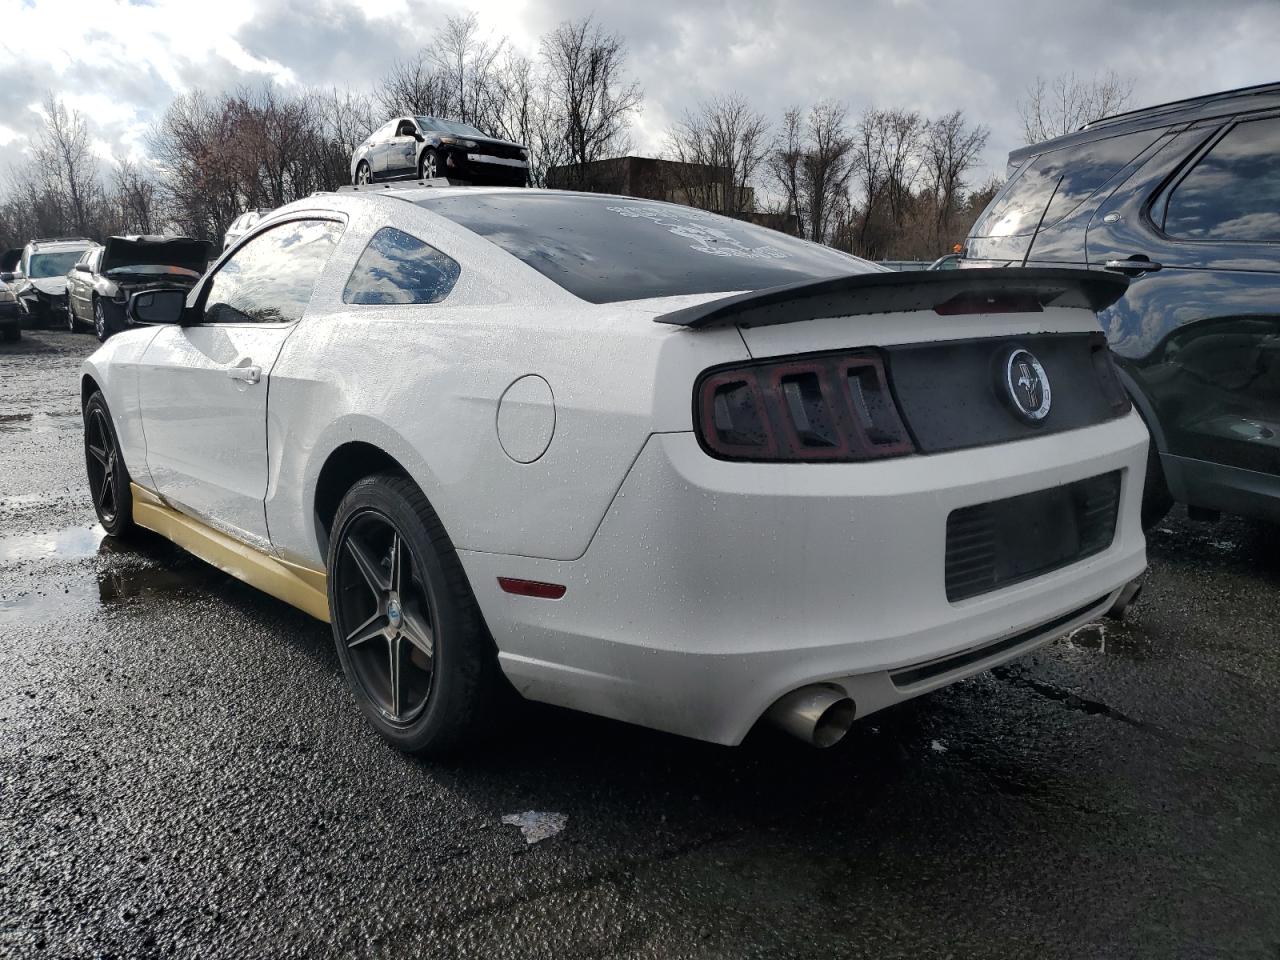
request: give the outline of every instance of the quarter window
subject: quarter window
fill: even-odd
[[[440,302],[448,296],[460,275],[460,266],[456,261],[415,237],[394,228],[383,228],[375,234],[355,265],[344,290],[343,302],[358,304],[420,304]]]
[[[336,222],[320,220],[301,220],[283,223],[253,238],[224,263],[211,280],[205,301],[204,318],[206,323],[269,323],[292,322],[301,318],[309,302],[316,282],[342,232],[342,226]]]
[[[1132,160],[1153,143],[1162,131],[1151,130],[1094,141],[1041,154],[1025,164],[1022,171],[982,217],[972,233],[976,237],[1009,237],[1031,235],[1044,213],[1043,227],[1050,227],[1071,213]]]
[[[1280,241],[1280,116],[1240,123],[1229,131],[1172,190],[1166,207],[1164,229],[1170,236],[1195,240],[1217,240],[1255,242]]]

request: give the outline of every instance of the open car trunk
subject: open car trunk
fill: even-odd
[[[138,236],[113,236],[107,240],[99,269],[102,274],[136,273],[153,275],[162,275],[168,272],[165,268],[194,272],[197,276],[203,272],[209,260],[210,250],[206,241],[180,237]]]

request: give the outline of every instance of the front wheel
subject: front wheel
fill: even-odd
[[[70,296],[68,296],[66,308],[66,319],[69,332],[74,333],[78,331],[79,327],[71,301]]]
[[[362,160],[357,167],[354,182],[355,185],[367,185],[372,182],[371,170],[369,164]]]
[[[17,323],[4,327],[2,335],[5,342],[18,342],[21,338],[21,328]]]
[[[93,301],[94,327],[96,335],[100,342],[104,342],[110,337],[111,331],[106,316],[105,309],[101,301],[95,297]]]
[[[84,436],[85,458],[91,495],[99,521],[108,534],[118,537],[126,535],[133,530],[132,499],[129,474],[120,452],[120,445],[105,400],[100,392],[95,392],[86,404],[84,410]]]
[[[490,723],[503,685],[494,649],[454,548],[425,496],[407,477],[380,473],[358,481],[339,504],[327,557],[329,605],[338,658],[364,715],[384,738],[403,751],[441,757],[476,738]]]

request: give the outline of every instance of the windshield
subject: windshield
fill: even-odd
[[[416,121],[421,129],[457,135],[484,137],[483,133],[475,127],[465,123],[429,117],[415,117]]]
[[[48,278],[66,275],[85,253],[84,248],[51,253],[33,254],[30,259],[27,276],[31,279],[37,279]]]
[[[610,196],[549,193],[491,194],[431,197],[418,204],[485,237],[576,296],[594,303],[716,292],[753,291],[795,282],[876,271],[876,267],[864,260],[772,230],[689,207]]]

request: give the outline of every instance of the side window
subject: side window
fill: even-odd
[[[1044,212],[1044,227],[1049,227],[1068,215],[1157,139],[1162,130],[1150,130],[1099,140],[1042,154],[1025,164],[1021,174],[989,208],[971,232],[975,237],[1006,237],[1031,235]],[[1054,194],[1060,176],[1062,180]]]
[[[293,322],[303,315],[317,280],[342,232],[342,225],[324,220],[300,220],[283,223],[255,237],[226,261],[211,279],[205,299],[204,323]]]
[[[375,234],[353,268],[343,294],[343,303],[364,304],[419,304],[440,302],[448,296],[460,275],[460,267],[457,262],[424,242],[399,230],[387,227],[380,230]]]
[[[1243,122],[1231,129],[1189,172],[1172,190],[1165,209],[1164,231],[1173,237],[1195,240],[1217,240],[1251,242],[1280,242],[1280,117]]]
[[[104,248],[100,247],[93,251],[89,258],[89,265],[93,273],[97,273],[104,253]]]
[[[416,132],[416,128],[412,120],[402,120],[399,124],[396,131],[396,136],[411,136]]]

